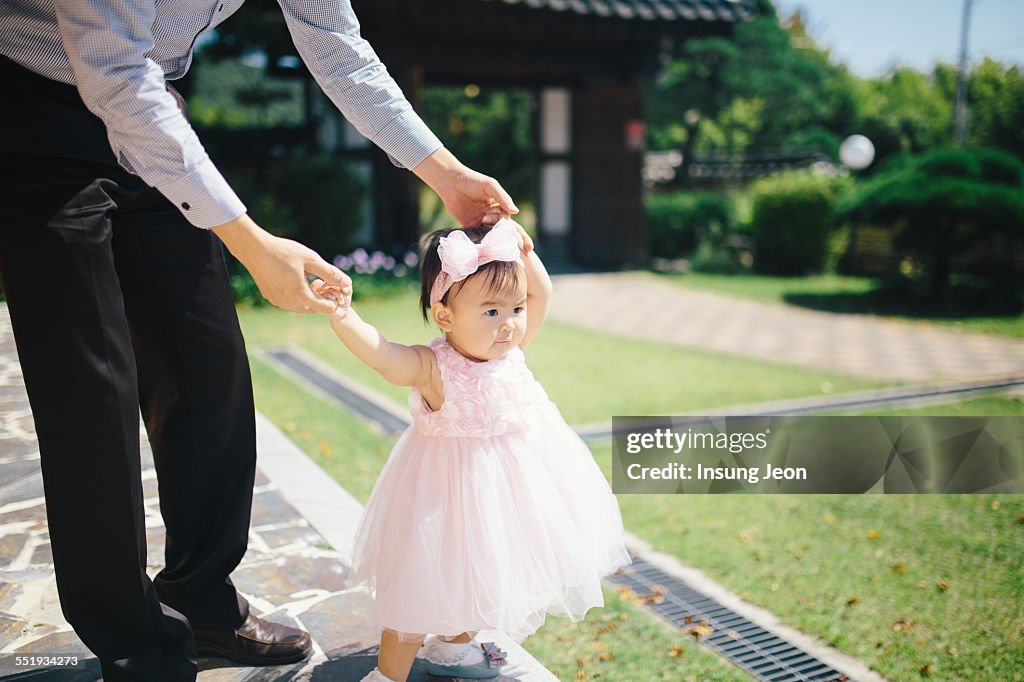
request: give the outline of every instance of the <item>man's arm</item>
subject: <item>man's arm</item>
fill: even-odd
[[[105,123],[110,143],[120,165],[163,193],[191,223],[198,228],[212,228],[234,255],[249,269],[261,291],[273,304],[298,312],[328,312],[336,304],[316,297],[308,289],[305,274],[315,275],[346,289],[351,283],[343,273],[300,244],[268,235],[245,214],[245,208],[211,160],[166,87],[163,72],[156,63],[144,56],[153,46],[152,26],[155,14],[153,0],[54,2],[62,42],[72,67],[80,95],[87,107]]]
[[[80,95],[88,108],[104,122],[112,149],[120,165],[162,192],[194,226],[208,228],[227,223],[244,213],[245,207],[213,164],[167,88],[161,67],[144,55],[154,46],[151,29],[155,16],[154,0],[78,0],[54,3],[61,39],[72,68]]]
[[[315,295],[308,286],[306,276],[314,275],[340,289],[344,296],[351,295],[351,279],[338,269],[324,261],[318,254],[298,242],[273,236],[262,229],[244,213],[239,218],[212,229],[233,255],[241,261],[249,271],[264,297],[277,307],[296,312],[313,313],[332,313],[337,307],[337,301]]]

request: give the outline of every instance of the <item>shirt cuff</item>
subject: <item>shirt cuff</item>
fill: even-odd
[[[377,133],[373,142],[384,151],[395,165],[407,169],[413,169],[431,154],[443,146],[441,142],[414,111],[410,110],[402,113]]]
[[[179,209],[184,217],[193,225],[199,228],[208,229],[222,225],[237,218],[246,212],[246,207],[211,161],[207,159],[192,172],[168,184],[156,188]]]

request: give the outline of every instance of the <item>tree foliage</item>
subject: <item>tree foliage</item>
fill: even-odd
[[[920,153],[950,144],[953,137],[953,115],[956,87],[956,68],[949,64],[937,64],[929,74],[904,66],[878,78],[859,78],[807,35],[803,18],[799,13],[780,21],[769,6],[758,20],[738,25],[732,38],[693,39],[676,44],[672,59],[647,91],[651,149],[683,149],[690,152],[715,151],[740,152],[754,149],[815,147],[837,158],[839,142],[852,133],[866,134],[875,144],[878,160],[904,153]],[[1000,148],[1024,160],[1024,77],[1020,68],[985,59],[968,77],[968,100],[971,113],[971,146]],[[687,122],[686,113],[700,111],[700,123]]]
[[[916,157],[907,155],[893,160],[884,170],[849,194],[840,203],[838,212],[853,219],[898,226],[893,245],[903,252],[923,257],[930,271],[930,294],[937,299],[943,297],[949,288],[953,256],[997,235],[1003,235],[1011,239],[1024,235],[1024,165],[1010,154],[995,150],[974,151],[941,149]]]

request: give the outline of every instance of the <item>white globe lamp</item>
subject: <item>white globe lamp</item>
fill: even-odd
[[[873,161],[875,154],[875,149],[873,144],[868,138],[862,135],[856,134],[848,137],[842,142],[839,151],[840,159],[844,165],[853,170],[861,170],[868,167]]]

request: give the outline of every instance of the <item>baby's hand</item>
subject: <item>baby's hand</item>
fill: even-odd
[[[326,299],[334,301],[336,305],[333,311],[327,315],[332,319],[341,321],[340,320],[344,319],[351,307],[351,295],[346,296],[341,293],[340,287],[327,285],[323,280],[317,279],[310,283],[311,289],[316,295]]]
[[[521,251],[525,254],[531,252],[534,247],[533,242],[529,235],[521,225],[517,221],[511,220],[517,229],[518,244]]]

